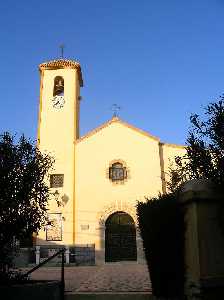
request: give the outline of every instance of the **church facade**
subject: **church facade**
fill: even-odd
[[[96,264],[117,261],[144,261],[142,244],[138,229],[136,213],[136,203],[157,195],[166,192],[166,174],[170,163],[176,155],[182,155],[185,151],[185,147],[177,145],[162,143],[160,139],[125,122],[116,116],[84,136],[79,137],[79,129],[80,88],[84,85],[80,64],[71,60],[59,59],[40,64],[40,98],[38,132],[38,145],[40,150],[49,152],[55,159],[55,164],[49,175],[49,183],[51,191],[51,197],[49,201],[49,225],[38,233],[36,245],[47,248],[53,245],[65,245],[79,252],[79,256],[88,257],[87,249],[91,249]],[[62,205],[58,206],[55,200],[59,201]]]

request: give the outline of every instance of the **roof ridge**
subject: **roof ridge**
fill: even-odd
[[[111,119],[101,125],[90,131],[86,134],[75,141],[78,143],[87,138],[95,134],[105,128],[112,124],[112,123],[117,122],[137,132],[155,140],[159,142],[160,142],[160,138],[157,137],[152,135],[147,132],[132,125],[127,123],[119,118],[120,117],[114,116]]]

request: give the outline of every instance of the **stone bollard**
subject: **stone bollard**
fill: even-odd
[[[69,246],[65,246],[65,250],[66,248],[65,252],[65,256],[66,264],[69,264],[70,260],[69,262],[69,257],[70,253]]]
[[[36,252],[35,250],[36,258],[36,264],[37,266],[40,262],[40,246],[36,246]]]

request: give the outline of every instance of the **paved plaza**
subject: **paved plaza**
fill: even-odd
[[[143,293],[151,293],[151,288],[150,281],[146,265],[134,263],[113,263],[100,266],[87,266],[65,267],[65,288],[67,292],[76,293],[121,293],[128,292],[132,293],[136,292]],[[32,279],[41,279],[48,280],[60,279],[60,268],[56,267],[45,268],[43,267],[32,274]]]

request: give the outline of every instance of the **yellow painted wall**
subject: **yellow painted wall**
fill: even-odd
[[[173,144],[163,144],[163,158],[164,164],[165,178],[167,182],[169,180],[169,176],[168,174],[170,165],[176,166],[175,165],[175,163],[174,158],[177,156],[183,156],[186,152],[186,150],[184,146],[181,146]]]

